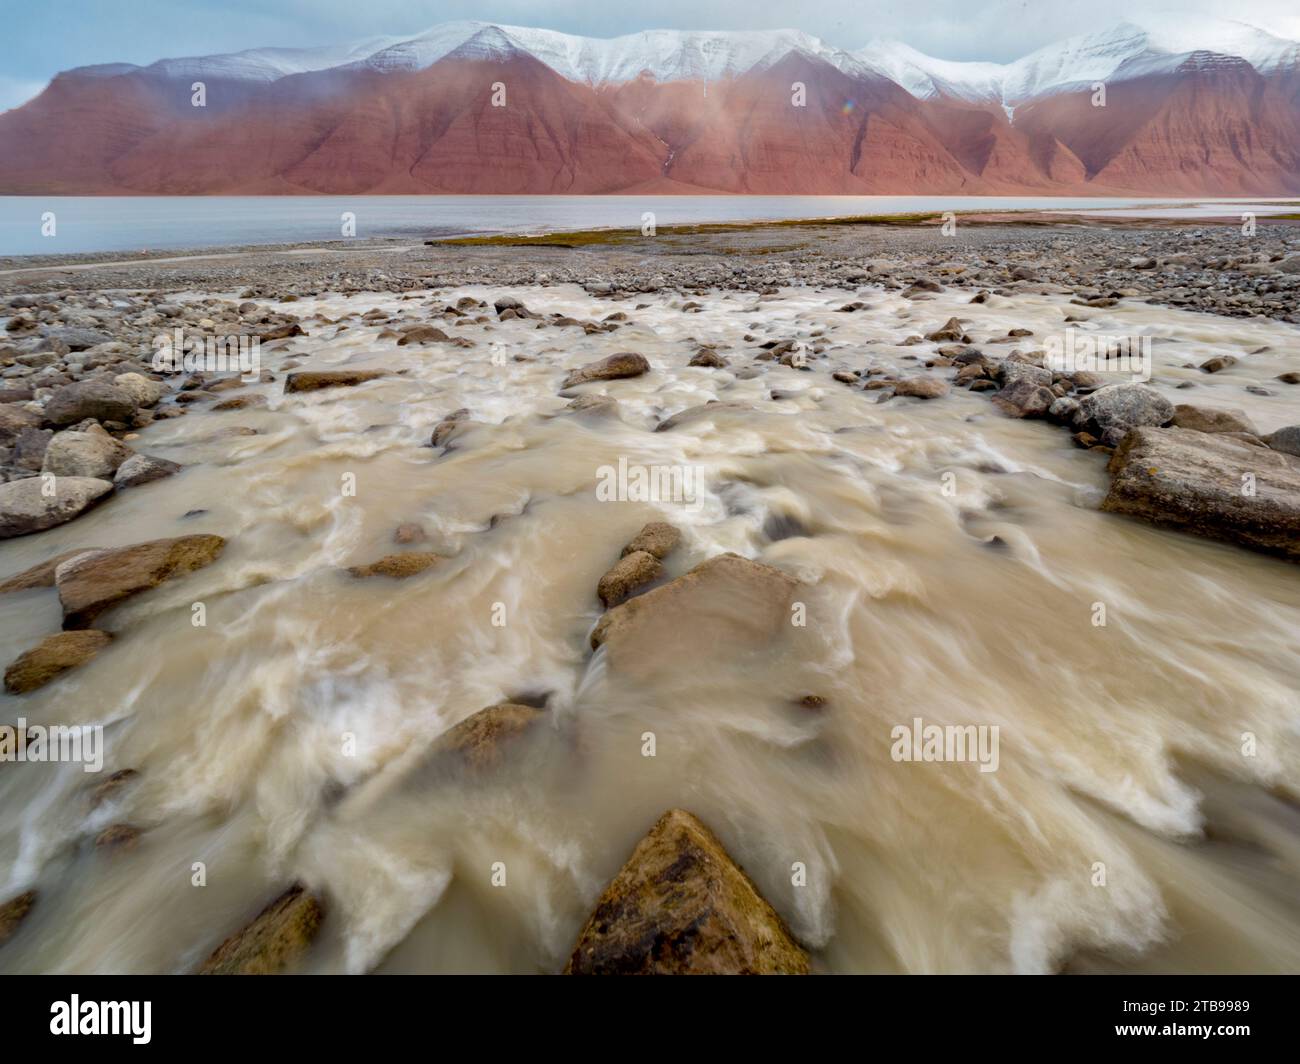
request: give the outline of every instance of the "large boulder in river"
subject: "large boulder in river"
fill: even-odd
[[[598,899],[593,913],[580,932],[564,974],[809,974],[811,962],[780,918],[710,830],[690,812],[673,808],[661,817]]]
[[[1147,426],[1161,426],[1169,423],[1174,416],[1174,405],[1152,387],[1139,383],[1119,383],[1100,388],[1082,399],[1076,419],[1076,428],[1087,430],[1109,443],[1106,437],[1110,431],[1116,444],[1119,436],[1131,429]]]
[[[199,968],[197,975],[252,975],[280,973],[300,960],[314,940],[324,918],[324,911],[320,901],[300,884],[294,884],[259,913],[253,921],[222,943]]]
[[[637,377],[649,371],[650,367],[648,361],[640,354],[629,352],[622,352],[572,370],[566,377],[562,384],[562,389],[566,389],[589,382]]]
[[[73,519],[114,488],[110,481],[96,478],[34,476],[0,485],[0,539],[24,535],[50,528]]]
[[[138,406],[130,391],[104,379],[90,379],[63,386],[55,391],[47,401],[44,410],[46,420],[55,425],[70,425],[89,419],[105,422],[131,422]]]
[[[1113,480],[1101,509],[1131,516],[1300,561],[1300,458],[1221,434],[1212,434],[1179,428],[1161,429],[1146,427],[1131,431],[1113,455],[1109,467]]]
[[[791,605],[799,582],[780,570],[730,553],[709,559],[670,582],[622,603],[604,614],[589,637],[592,648],[606,647],[611,669],[620,672],[652,672],[670,661],[674,669],[707,668],[721,660],[769,653],[775,641],[788,632],[791,624]]]
[[[62,477],[87,477],[111,480],[119,467],[136,452],[101,429],[95,431],[65,430],[54,435],[49,442],[43,458],[42,472]]]
[[[97,655],[113,639],[108,633],[92,629],[61,632],[48,636],[36,646],[22,654],[7,667],[4,674],[4,687],[9,694],[23,694],[41,687],[64,672],[83,664]]]
[[[84,553],[61,564],[56,573],[56,585],[64,612],[63,629],[89,628],[100,615],[136,594],[151,589],[172,578],[186,574],[208,565],[219,556],[226,543],[222,537],[209,533],[146,542],[126,547]]]

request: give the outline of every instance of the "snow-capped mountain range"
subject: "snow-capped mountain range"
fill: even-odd
[[[447,57],[488,58],[520,53],[532,56],[567,79],[593,86],[623,83],[648,73],[658,82],[730,78],[775,62],[791,53],[816,56],[848,74],[885,76],[921,99],[943,96],[1013,106],[1025,100],[1090,84],[1174,69],[1198,51],[1242,58],[1262,73],[1300,60],[1300,44],[1241,22],[1218,19],[1145,19],[1051,44],[1011,63],[959,62],[929,57],[900,41],[878,39],[855,51],[843,50],[799,30],[751,31],[693,31],[651,30],[609,39],[583,37],[550,30],[472,21],[447,22],[410,37],[375,37],[344,45],[304,49],[264,48],[223,55],[162,60],[143,68],[118,63],[79,71],[113,76],[136,69],[168,78],[219,78],[255,82],[273,81],[289,75],[340,68],[368,68],[383,72],[422,70]]]

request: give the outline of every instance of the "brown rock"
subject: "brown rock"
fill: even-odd
[[[113,638],[108,633],[91,629],[55,633],[46,637],[40,644],[22,654],[6,668],[4,676],[5,690],[11,694],[23,694],[39,688],[63,673],[92,659]]]
[[[289,373],[285,379],[284,391],[286,394],[312,391],[335,387],[354,386],[386,376],[383,370],[338,370],[336,371],[306,371]]]
[[[1254,446],[1221,433],[1211,434],[1180,428],[1161,429],[1144,426],[1127,434],[1108,464],[1113,482],[1101,508],[1105,511],[1139,517],[1163,525],[1300,561],[1300,459],[1262,446]],[[1254,494],[1246,494],[1246,485],[1252,485]]]
[[[681,539],[681,533],[676,527],[666,522],[648,522],[624,548],[622,554],[625,556],[637,551],[645,551],[662,560],[677,547]]]
[[[923,377],[914,377],[901,380],[895,385],[894,396],[914,397],[925,400],[939,398],[948,393],[948,386],[944,381],[937,378]]]
[[[647,551],[638,550],[624,555],[599,581],[597,591],[599,599],[606,608],[615,606],[627,599],[634,591],[657,578],[662,570],[659,559]]]
[[[650,367],[648,362],[640,353],[622,352],[575,369],[567,375],[560,388],[565,389],[593,381],[621,379],[640,376],[649,371]]]
[[[373,563],[351,567],[347,570],[353,577],[360,578],[375,576],[383,576],[400,579],[409,577],[422,572],[442,560],[442,556],[432,552],[410,551],[386,556]]]
[[[220,945],[198,970],[201,975],[247,975],[276,974],[300,960],[314,939],[324,918],[322,904],[300,884],[294,884],[259,913],[255,919]]]
[[[1246,432],[1257,436],[1258,430],[1243,412],[1235,410],[1216,410],[1188,404],[1177,404],[1174,409],[1173,426],[1207,433]]]
[[[199,534],[169,539],[157,540],[126,547],[86,553],[61,565],[56,575],[56,584],[64,612],[63,628],[68,629],[87,628],[102,614],[125,600],[175,577],[187,574],[211,563],[219,556],[226,542],[218,535]]]
[[[4,945],[16,932],[19,926],[29,913],[37,898],[37,892],[32,889],[0,904],[0,946]]]
[[[59,565],[77,555],[94,551],[99,548],[80,548],[61,553],[22,572],[15,575],[0,583],[0,594],[38,588],[53,587],[55,583],[55,573]]]
[[[726,368],[729,364],[728,360],[710,348],[701,348],[687,364],[692,367],[713,368]]]
[[[417,325],[401,329],[401,337],[397,342],[397,346],[405,346],[411,344],[425,344],[435,342],[447,342],[450,338],[447,334],[437,327],[425,325]]]
[[[95,846],[102,849],[129,850],[133,849],[137,846],[141,833],[140,829],[130,824],[113,824],[99,833],[95,840]]]
[[[478,711],[454,726],[436,740],[430,752],[436,758],[452,755],[473,771],[488,770],[498,764],[502,756],[502,745],[522,735],[546,715],[545,711],[532,706],[512,703],[501,703]]]
[[[809,974],[811,962],[776,913],[710,830],[691,813],[674,808],[661,817],[598,899],[593,913],[580,932],[564,974]]]
[[[394,533],[393,540],[396,544],[405,545],[427,542],[428,537],[427,532],[420,524],[412,522],[405,522],[398,526]]]
[[[112,800],[118,791],[140,775],[137,770],[128,768],[115,772],[106,780],[94,787],[89,796],[89,806],[93,810],[106,801]]]

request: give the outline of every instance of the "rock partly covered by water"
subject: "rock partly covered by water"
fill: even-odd
[[[607,609],[623,602],[637,589],[653,581],[660,575],[662,569],[659,559],[647,551],[638,550],[622,556],[615,565],[602,576],[597,586],[597,596]]]
[[[36,890],[29,890],[0,904],[0,946],[4,945],[17,931],[19,926],[29,913],[36,902],[37,894]]]
[[[1075,420],[1076,428],[1090,432],[1109,445],[1117,445],[1128,430],[1145,426],[1160,426],[1168,424],[1174,416],[1174,405],[1153,388],[1141,383],[1119,383],[1100,388],[1082,399]]]
[[[430,752],[435,759],[454,757],[470,770],[479,771],[489,769],[498,764],[503,754],[503,747],[521,736],[547,715],[545,711],[532,706],[513,703],[500,703],[479,711],[455,725],[436,740]]]
[[[277,974],[291,967],[301,959],[315,938],[324,919],[324,909],[320,901],[300,884],[294,884],[259,913],[253,921],[222,943],[200,967],[197,975],[244,975]]]
[[[406,578],[424,571],[443,559],[442,556],[434,552],[420,551],[409,551],[388,555],[372,563],[350,567],[348,571],[353,577],[362,578],[377,576],[384,576],[392,578]]]
[[[648,522],[623,549],[623,556],[640,551],[647,552],[661,560],[674,550],[680,542],[682,533],[673,525],[665,521]]]
[[[285,379],[284,394],[308,392],[327,388],[355,386],[387,376],[383,370],[359,370],[303,371],[289,373]]]
[[[566,389],[589,382],[611,380],[637,377],[649,371],[650,365],[643,355],[629,352],[614,354],[571,371],[563,381],[561,388]]]
[[[114,488],[111,481],[97,478],[70,476],[49,478],[34,476],[0,485],[0,539],[10,538],[44,530],[70,521]]]
[[[192,572],[213,562],[224,549],[225,539],[208,533],[188,536],[152,541],[126,547],[85,553],[62,564],[56,572],[56,586],[64,611],[63,628],[68,629],[87,628],[102,614],[135,595],[158,586],[167,580]]]
[[[1113,482],[1101,508],[1108,512],[1125,514],[1300,561],[1300,458],[1228,436],[1177,428],[1146,428],[1136,429],[1125,438],[1109,462]]]
[[[565,974],[809,974],[810,960],[776,913],[714,835],[699,819],[682,809],[672,809],[662,816],[599,898],[565,968]]]
[[[723,656],[765,652],[790,623],[790,607],[798,581],[778,569],[728,553],[709,559],[666,584],[630,599],[603,614],[589,638],[593,649],[605,646],[614,670],[652,671],[670,661],[675,669],[702,666]]]
[[[11,694],[27,693],[44,685],[64,672],[83,664],[97,655],[113,639],[109,633],[91,629],[53,633],[36,646],[23,653],[6,668],[4,676],[5,690]]]

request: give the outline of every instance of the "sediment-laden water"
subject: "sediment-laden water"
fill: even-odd
[[[1106,458],[1074,447],[1063,429],[1000,417],[985,394],[887,400],[829,378],[840,367],[924,372],[901,341],[959,314],[977,343],[1027,327],[1036,346],[1076,311],[1065,296],[1025,294],[974,305],[954,291],[916,302],[887,291],[784,290],[777,298],[715,291],[687,314],[678,295],[596,300],[577,287],[512,291],[534,311],[596,320],[622,310],[631,321],[612,335],[517,321],[442,326],[476,345],[397,346],[354,316],[344,331],[312,319],[385,308],[416,321],[466,294],[491,299],[499,289],[303,300],[293,306],[312,335],[263,350],[269,407],[156,421],[131,446],[185,464],[184,473],[122,494],[70,524],[0,547],[4,575],[66,550],[213,531],[229,541],[219,562],[135,599],[106,620],[118,638],[94,660],[35,693],[1,702],[5,719],[106,725],[105,774],[134,767],[139,780],[91,812],[86,791],[101,780],[75,765],[0,765],[0,898],[35,886],[41,901],[0,956],[3,972],[188,971],[289,881],[302,880],[327,899],[328,917],[307,966],[317,972],[559,971],[597,894],[663,810],[680,805],[708,822],[826,972],[1293,971],[1300,967],[1300,581],[1288,563],[1101,513]],[[760,647],[743,642],[744,602],[721,602],[617,671],[587,641],[602,611],[594,589],[625,543],[647,520],[668,520],[685,534],[664,578],[728,550],[799,577],[806,624]],[[1172,399],[1246,411],[1263,433],[1300,419],[1286,387],[1244,391],[1292,367],[1296,328],[1127,303],[1088,315],[1097,330],[1154,337],[1155,385]],[[484,779],[448,779],[424,770],[429,745],[452,724],[495,702],[546,699],[546,732]],[[998,764],[894,761],[892,729],[923,723],[998,727]],[[629,349],[651,361],[650,374],[580,388],[617,398],[617,410],[572,412],[558,392],[565,370]],[[598,498],[602,469],[620,462],[698,476],[691,498],[654,504]],[[57,598],[48,588],[9,596],[0,612],[0,645],[9,660],[60,625]],[[418,521],[444,561],[411,579],[354,579],[342,569],[395,552],[394,528]],[[382,367],[390,375],[359,387],[283,396],[281,363],[292,356],[306,369]],[[758,340],[818,339],[827,347],[809,371],[754,360]],[[428,446],[431,426],[461,407],[474,419],[445,452]],[[94,835],[116,821],[145,829],[134,850],[95,849]],[[655,433],[663,418],[713,399],[736,404]],[[687,367],[701,340],[718,344],[729,369]],[[1183,366],[1230,352],[1242,361],[1214,376]],[[836,312],[857,297],[867,311]]]

